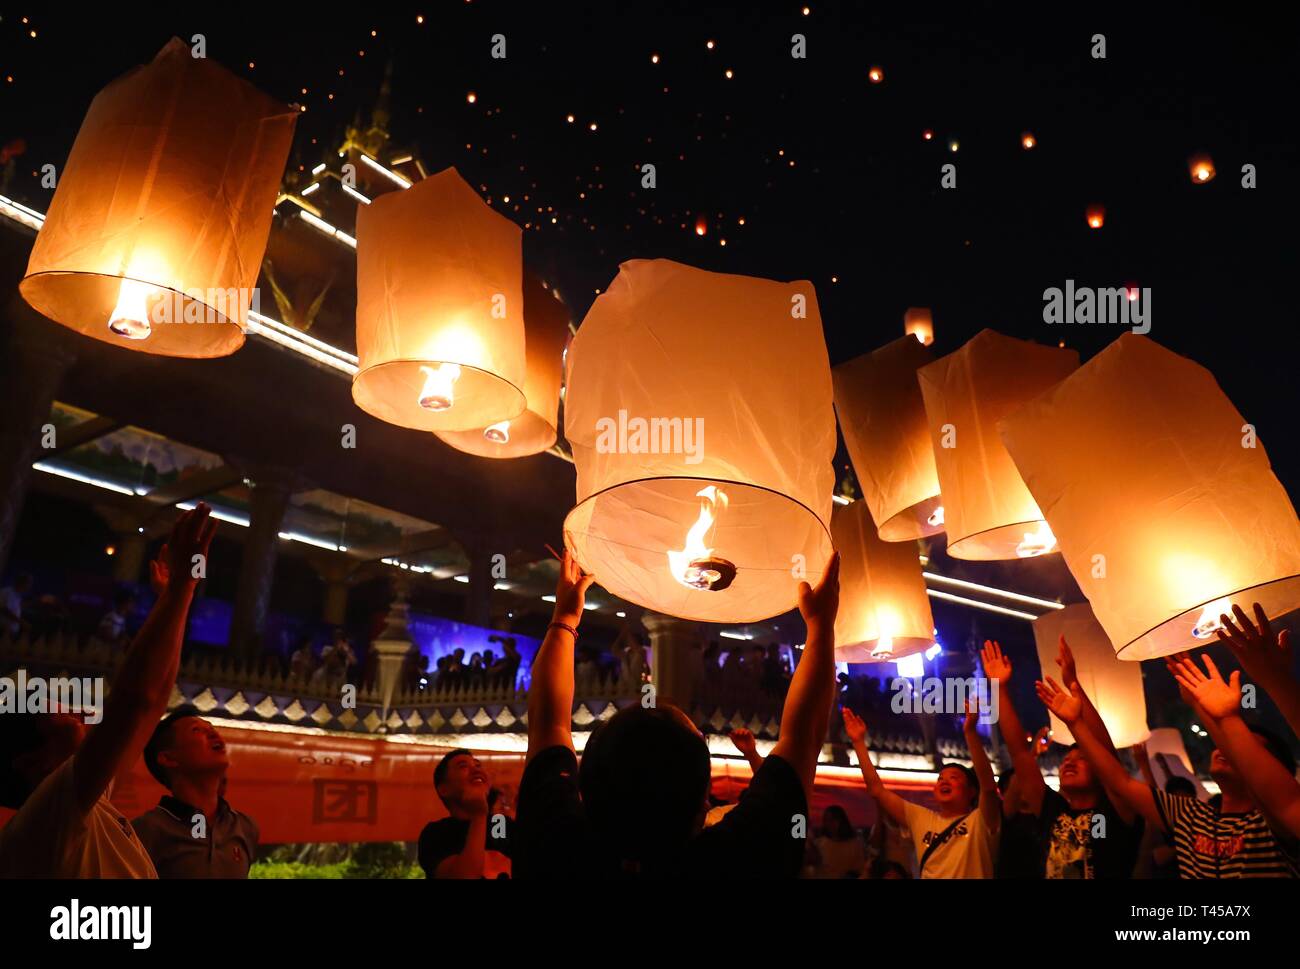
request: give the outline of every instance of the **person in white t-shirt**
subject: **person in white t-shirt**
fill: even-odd
[[[127,653],[104,706],[102,722],[88,733],[79,713],[65,711],[10,713],[0,717],[0,804],[18,811],[0,832],[0,878],[157,878],[154,865],[126,818],[110,803],[108,795],[114,775],[137,760],[164,713],[178,672],[181,645],[197,580],[193,576],[194,556],[206,556],[216,525],[204,503],[181,516],[150,571],[158,599]]]
[[[866,742],[867,726],[849,707],[842,708],[846,733],[852,742],[869,793],[884,812],[911,832],[922,878],[994,878],[1002,807],[991,764],[976,731],[977,711],[969,705],[963,730],[975,768],[949,763],[941,767],[932,792],[938,812],[909,801],[886,788],[870,759]]]

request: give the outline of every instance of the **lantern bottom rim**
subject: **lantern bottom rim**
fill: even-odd
[[[943,504],[941,494],[935,494],[895,512],[876,528],[881,541],[892,542],[900,542],[933,536],[945,531],[945,525],[930,525],[927,520],[933,512]]]
[[[1016,560],[1042,556],[1021,556],[1016,549],[1027,533],[1035,531],[1046,523],[1044,519],[1038,518],[996,526],[956,538],[949,535],[946,551],[950,557],[969,561],[985,561]],[[1043,554],[1059,554],[1059,548],[1055,548]]]
[[[505,420],[516,420],[527,410],[527,399],[521,387],[501,375],[474,365],[452,360],[400,358],[380,362],[359,368],[352,381],[352,397],[358,407],[375,417],[395,425],[422,431],[462,432],[482,429]],[[454,364],[462,369],[454,385],[455,404],[445,410],[435,411],[420,406],[419,401],[425,378],[421,371],[422,367],[437,367],[445,364]]]
[[[894,648],[888,656],[875,657],[872,652],[874,645],[879,642],[879,637],[847,645],[836,644],[835,657],[837,661],[858,664],[873,664],[877,665],[895,662],[908,656],[922,652],[934,645],[934,638],[910,637],[893,637]]]
[[[1157,624],[1116,650],[1117,658],[1127,661],[1138,661],[1154,659],[1217,642],[1217,635],[1201,638],[1193,637],[1191,630],[1205,607],[1222,599],[1230,600],[1224,610],[1231,617],[1233,605],[1239,605],[1253,621],[1253,604],[1259,602],[1270,622],[1300,608],[1300,572],[1210,597]]]
[[[465,431],[433,431],[434,436],[447,445],[465,453],[492,459],[509,459],[529,456],[546,451],[556,443],[558,431],[556,427],[531,410],[526,410],[521,416],[510,419],[509,440],[498,445],[484,438],[484,428],[476,428]]]

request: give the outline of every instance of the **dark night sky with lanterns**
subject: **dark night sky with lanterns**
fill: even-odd
[[[1042,321],[1042,290],[1065,284],[1151,287],[1154,339],[1209,366],[1259,434],[1291,495],[1300,494],[1300,442],[1292,432],[1298,156],[1294,112],[1297,18],[1275,10],[1250,15],[1205,4],[1022,16],[990,3],[949,10],[820,3],[741,4],[510,4],[476,1],[406,8],[196,6],[185,11],[118,7],[66,17],[13,10],[0,20],[0,142],[26,141],[9,192],[43,211],[50,197],[31,173],[46,161],[62,162],[92,94],[118,74],[149,59],[172,36],[206,35],[209,55],[278,97],[304,105],[292,164],[313,166],[358,110],[368,117],[387,63],[393,64],[392,145],[417,146],[430,171],[452,164],[523,225],[528,263],[555,279],[578,319],[626,258],[668,257],[713,270],[815,282],[832,362],[841,362],[898,336],[906,306],[933,307],[939,352],[950,352],[985,325],[1045,343],[1064,339],[1086,359],[1121,332],[1115,326],[1049,326]],[[1192,184],[1186,162],[1198,150],[1212,155],[1219,175],[1207,185]],[[1091,202],[1106,206],[1105,227],[1091,231],[1083,214]],[[940,165],[957,164],[957,190],[940,189]],[[656,164],[657,188],[642,189],[640,164]],[[1239,186],[1244,163],[1257,166],[1258,189]],[[791,35],[806,35],[807,58],[791,58]],[[1106,35],[1107,59],[1091,58],[1092,36]],[[507,58],[489,56],[496,32],[506,35]],[[1026,130],[1038,141],[1032,151],[1020,145]]]

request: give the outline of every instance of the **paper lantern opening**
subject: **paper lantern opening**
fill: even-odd
[[[835,368],[832,373],[836,408],[845,442],[872,519],[879,522],[879,536],[886,541],[904,541],[935,534],[943,530],[943,511],[935,460],[921,392],[916,377],[917,370],[933,361],[933,355],[912,336],[906,336]]]
[[[569,316],[564,304],[535,276],[526,272],[524,282],[524,313],[526,368],[523,388],[527,404],[525,411],[517,417],[466,431],[434,431],[436,437],[456,449],[482,457],[505,459],[537,454],[550,448],[557,440],[559,398],[562,383],[564,350],[569,336]]]
[[[611,287],[595,301],[568,353],[565,429],[577,469],[577,503],[565,521],[566,541],[580,564],[613,594],[651,609],[693,620],[753,623],[794,607],[799,581],[817,582],[832,550],[829,532],[835,440],[829,368],[813,286],[706,272],[666,260],[636,260],[623,264]]]
[[[932,440],[948,540],[948,555],[969,560],[996,560],[1034,557],[1055,550],[1056,539],[998,436],[998,420],[1056,384],[1078,368],[1078,353],[1011,338],[986,328],[957,351],[917,371]]]
[[[1124,334],[1066,380],[1002,421],[1002,438],[1057,535],[1065,561],[1122,659],[1142,661],[1213,642],[1218,615],[1239,604],[1249,615],[1256,600],[1273,617],[1300,607],[1300,521],[1252,431],[1206,369],[1140,335]]]
[[[246,314],[255,304],[257,280],[297,113],[207,58],[193,58],[188,46],[174,37],[148,65],[129,70],[98,93],[86,113],[33,248],[20,291],[27,302],[44,316],[94,339],[159,355],[198,358],[228,355],[243,345]]]
[[[523,317],[521,229],[491,209],[454,169],[446,169],[403,190],[386,193],[357,211],[357,345],[360,364],[352,386],[354,402],[368,413],[399,426],[432,431],[474,431],[481,437],[485,427],[518,418],[524,411],[525,342]]]
[[[865,502],[859,501],[833,508],[832,537],[840,556],[840,606],[835,625],[836,659],[851,662],[890,662],[925,651],[934,645],[934,623],[915,542],[887,542],[880,539]]]
[[[1040,665],[1044,676],[1060,680],[1059,668],[1056,664],[1060,637],[1064,635],[1074,657],[1079,683],[1099,713],[1116,747],[1122,749],[1146,741],[1149,735],[1141,664],[1122,662],[1116,655],[1112,644],[1087,603],[1077,603],[1044,614],[1032,623]],[[1074,738],[1067,726],[1054,715],[1050,714],[1053,741],[1067,745],[1074,743]]]

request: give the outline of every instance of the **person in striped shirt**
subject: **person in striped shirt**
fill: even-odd
[[[1036,684],[1039,697],[1070,728],[1081,750],[1107,788],[1126,800],[1146,821],[1170,837],[1174,845],[1181,879],[1300,878],[1300,859],[1296,839],[1288,834],[1282,824],[1262,811],[1248,782],[1234,761],[1224,754],[1228,747],[1219,729],[1219,721],[1204,710],[1193,693],[1180,683],[1180,692],[1216,740],[1209,771],[1222,793],[1217,803],[1160,791],[1133,777],[1083,720],[1081,692],[1077,683],[1069,683],[1066,691],[1050,679]],[[1270,732],[1258,727],[1249,727],[1249,740],[1293,775],[1296,763],[1286,744]],[[1171,660],[1171,670],[1181,661]]]

